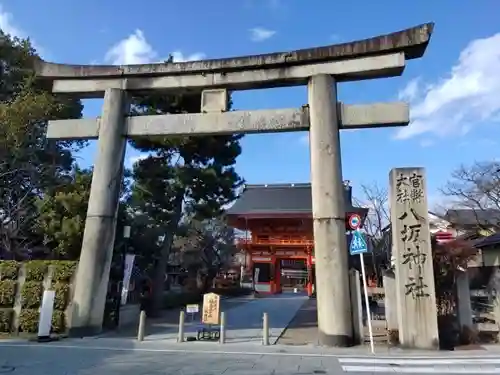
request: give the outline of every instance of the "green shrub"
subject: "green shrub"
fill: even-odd
[[[21,332],[28,333],[37,333],[38,329],[39,316],[40,314],[38,309],[22,309],[19,318],[19,328]]]
[[[70,287],[68,283],[59,282],[54,284],[52,288],[55,292],[55,296],[54,307],[55,310],[65,310],[66,307],[68,303],[68,299]]]
[[[3,280],[16,280],[18,276],[19,267],[19,263],[16,261],[0,261],[0,279]]]
[[[13,314],[13,309],[0,309],[0,332],[5,333],[9,333],[11,330]]]
[[[64,311],[58,310],[54,310],[52,316],[51,331],[55,333],[62,333],[64,332],[66,328],[65,319],[65,315]]]
[[[23,284],[21,292],[22,302],[22,307],[30,309],[31,308],[37,308],[41,305],[44,288],[43,287],[43,283],[38,281],[28,281]]]
[[[74,273],[76,269],[78,263],[74,261],[55,261],[50,263],[54,269],[52,278],[53,282],[69,282]]]
[[[0,306],[6,306],[11,307],[14,305],[15,301],[16,285],[16,281],[12,280],[4,280],[0,281]]]
[[[43,261],[29,261],[25,263],[26,275],[26,281],[38,281],[40,282],[44,280],[45,276],[47,273],[49,262]]]

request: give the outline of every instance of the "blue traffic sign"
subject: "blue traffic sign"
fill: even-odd
[[[358,231],[354,231],[352,235],[352,238],[350,244],[350,254],[353,255],[360,254],[368,252],[368,248],[367,243],[362,232]]]

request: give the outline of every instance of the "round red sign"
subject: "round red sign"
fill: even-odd
[[[359,228],[361,224],[361,217],[357,214],[352,214],[351,216],[350,214],[348,221],[349,227],[353,230],[355,230]]]

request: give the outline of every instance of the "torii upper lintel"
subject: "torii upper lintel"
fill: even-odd
[[[405,59],[414,59],[422,57],[430,40],[435,23],[425,23],[405,30],[362,40],[345,43],[298,50],[228,58],[193,61],[176,63],[159,63],[115,66],[111,65],[73,65],[52,63],[40,60],[35,67],[38,76],[47,79],[72,79],[111,78],[115,77],[134,78],[186,74],[224,72],[284,67],[330,62],[340,60],[358,58],[404,52]]]

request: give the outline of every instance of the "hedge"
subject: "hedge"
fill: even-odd
[[[0,309],[0,332],[5,333],[9,333],[11,330],[12,320],[14,312],[15,311],[11,308],[7,308],[3,309]]]
[[[17,283],[13,280],[4,280],[0,281],[0,307],[13,307],[15,302],[16,290]]]
[[[38,281],[26,281],[23,285],[21,291],[21,305],[23,309],[25,308],[29,309],[34,308],[38,308],[41,306],[42,298],[44,290],[43,283]]]
[[[15,261],[1,261],[0,264],[0,280],[17,280],[20,263],[19,263]]]
[[[28,333],[36,333],[38,329],[39,313],[44,291],[44,281],[48,274],[49,266],[52,270],[52,276],[50,289],[55,291],[55,298],[52,322],[52,332],[61,333],[65,331],[66,327],[65,311],[69,302],[70,283],[77,266],[77,262],[69,261],[44,261],[36,260],[27,262],[5,261],[0,261],[0,332],[7,332],[18,331]],[[21,310],[18,317],[19,327],[13,327],[14,308],[18,284],[19,270],[24,266],[25,278],[20,290],[20,298]]]

